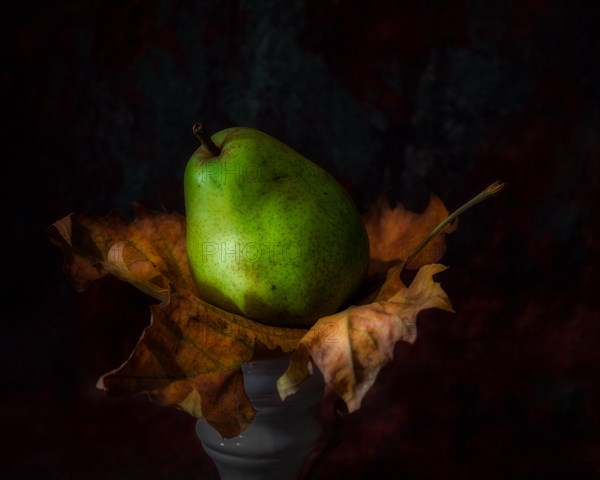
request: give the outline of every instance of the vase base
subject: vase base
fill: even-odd
[[[323,377],[318,369],[299,386],[299,390],[284,401],[280,399],[276,384],[277,380],[285,371],[289,363],[289,355],[279,358],[249,362],[242,366],[245,390],[252,405],[256,411],[255,418],[249,428],[236,437],[225,439],[211,426],[203,420],[199,420],[196,425],[196,431],[205,451],[216,464],[221,480],[296,480],[307,457],[314,447],[321,433],[321,426],[315,419],[313,408],[322,398],[324,387]]]

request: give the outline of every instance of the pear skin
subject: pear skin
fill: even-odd
[[[252,128],[236,127],[223,130],[210,137],[217,149],[211,147],[209,140],[196,150],[189,160],[184,175],[184,186],[186,217],[186,247],[192,275],[203,299],[223,309],[269,325],[295,327],[309,327],[321,317],[334,313],[348,300],[362,282],[366,274],[369,258],[369,241],[360,215],[350,196],[333,176],[277,139]]]

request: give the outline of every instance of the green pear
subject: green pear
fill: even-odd
[[[193,130],[202,143],[187,162],[184,178],[184,187],[187,231],[186,248],[192,275],[203,299],[225,310],[242,315],[255,321],[274,326],[309,327],[321,317],[335,312],[348,301],[364,279],[369,261],[369,240],[359,213],[350,196],[333,176],[280,141],[256,129],[239,127],[225,129],[210,137],[197,123]]]

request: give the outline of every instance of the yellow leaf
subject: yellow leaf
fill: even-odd
[[[394,344],[399,341],[414,342],[416,338],[416,319],[419,312],[426,309],[435,308],[452,311],[448,297],[439,284],[432,279],[433,275],[446,269],[443,265],[431,264],[420,268],[408,289],[403,285],[387,300],[359,306],[354,306],[333,315],[321,318],[305,336],[292,356],[288,370],[278,381],[278,389],[283,399],[297,390],[298,386],[308,374],[308,363],[310,358],[322,372],[325,380],[345,402],[350,413],[358,409],[364,396],[373,384],[380,369],[393,358]]]

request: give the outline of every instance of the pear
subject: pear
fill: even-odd
[[[369,259],[369,240],[359,213],[350,196],[332,175],[282,142],[256,129],[243,127],[228,128],[209,137],[201,124],[196,124],[193,131],[202,144],[189,159],[184,173],[184,188],[186,219],[186,246],[190,269],[202,299],[227,311],[239,314],[258,322],[274,326],[309,327],[322,317],[335,312],[350,299],[365,277]]]

